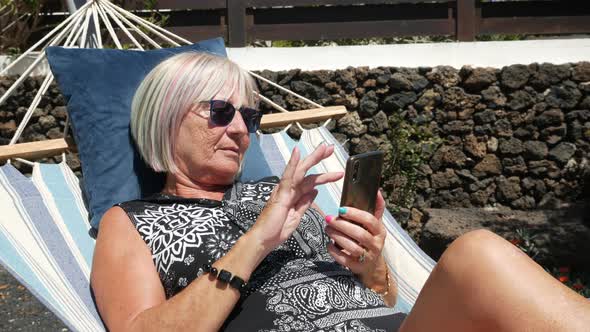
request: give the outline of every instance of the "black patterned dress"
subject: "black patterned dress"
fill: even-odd
[[[223,326],[223,331],[393,331],[394,311],[386,306],[380,296],[364,286],[352,273],[335,262],[326,249],[329,239],[324,230],[324,220],[316,210],[310,208],[303,217],[299,226],[289,240],[269,254],[253,273],[250,280],[252,290],[238,302]],[[262,210],[272,190],[278,182],[278,178],[266,178],[256,182],[236,183],[224,194],[222,201],[203,199],[187,199],[175,196],[159,194],[149,198],[119,204],[126,212],[141,236],[151,250],[153,259],[168,298],[174,296],[203,273],[202,268],[203,264],[215,262],[229,251],[239,237],[251,227]]]

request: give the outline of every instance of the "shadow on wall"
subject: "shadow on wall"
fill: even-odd
[[[459,209],[430,209],[426,210],[427,221],[421,234],[419,244],[433,259],[438,260],[443,252],[452,241],[461,235],[472,230],[485,228],[509,240],[520,247],[540,264],[546,266],[567,266],[583,268],[590,266],[590,256],[585,253],[590,252],[590,225],[588,219],[589,207],[585,204],[578,204],[557,210],[517,211],[513,210]]]

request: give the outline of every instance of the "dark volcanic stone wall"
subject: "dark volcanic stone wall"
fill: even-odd
[[[62,138],[67,116],[66,102],[58,87],[53,83],[41,100],[38,107],[34,112],[28,125],[23,132],[19,141],[20,142],[36,141],[50,139]],[[7,100],[4,104],[0,106],[0,145],[8,144],[18,127],[27,111],[29,106],[43,81],[44,77],[36,77],[25,80],[14,95]],[[80,170],[80,164],[77,154],[73,153],[67,153],[67,163],[77,175],[81,175]],[[0,96],[10,87],[10,85],[15,81],[16,77],[5,77],[0,79]],[[30,167],[15,161],[13,164],[27,175],[31,172]],[[45,158],[39,161],[46,162],[61,162],[61,157]]]
[[[263,72],[264,76],[326,105],[346,105],[350,113],[336,123],[333,133],[354,153],[388,147],[387,133],[393,114],[400,114],[407,122],[426,127],[443,139],[443,143],[421,169],[424,179],[418,182],[418,196],[414,205],[420,208],[437,207],[480,207],[494,205],[508,206],[516,209],[557,208],[563,203],[578,200],[583,192],[583,180],[588,172],[588,157],[590,150],[590,63],[557,65],[549,64],[515,65],[500,69],[463,67],[459,70],[449,67],[421,68],[352,68],[336,71],[301,72],[297,70],[277,73]],[[262,85],[261,90],[277,103],[292,109],[306,108],[303,104],[266,85]],[[293,135],[297,135],[297,128],[292,127]]]
[[[408,122],[428,128],[432,133],[442,138],[443,142],[420,170],[424,177],[419,183],[415,207],[477,207],[501,205],[523,210],[558,207],[563,203],[575,201],[582,196],[584,180],[589,169],[588,160],[590,149],[590,63],[560,65],[546,64],[514,65],[500,69],[463,67],[459,70],[450,67],[420,68],[350,68],[345,70],[305,72],[297,70],[278,72],[262,71],[262,75],[324,105],[345,105],[349,111],[347,116],[329,125],[335,136],[353,153],[389,148],[387,134],[394,114],[400,116]],[[26,141],[60,137],[65,119],[64,101],[57,88],[52,87],[33,116],[33,124],[23,133]],[[15,129],[41,81],[32,78],[0,111],[0,141],[4,145]],[[310,108],[299,100],[262,82],[260,90],[275,102],[290,110]],[[8,87],[12,80],[7,78],[0,81],[0,92]],[[76,171],[80,165],[73,154],[68,160]],[[301,134],[294,125],[289,131],[294,137]]]

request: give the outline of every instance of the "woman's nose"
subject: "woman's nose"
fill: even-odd
[[[248,132],[246,125],[244,121],[240,112],[236,111],[236,113],[234,117],[227,128],[228,133],[231,134],[247,134]]]

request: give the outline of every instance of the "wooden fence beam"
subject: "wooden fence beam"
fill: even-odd
[[[320,36],[324,39],[359,38],[426,35],[428,36],[439,35],[452,35],[455,33],[453,20],[445,19],[433,19],[429,20],[403,20],[381,21],[346,22],[306,23],[282,24],[257,24],[251,27],[249,31],[252,35],[259,39],[266,40],[296,40],[307,39],[311,40],[316,39]],[[321,35],[318,35],[318,31],[321,31]]]
[[[247,29],[246,24],[246,0],[227,0],[228,33],[229,45],[231,47],[246,47],[247,38],[246,33]]]
[[[476,0],[457,0],[456,27],[456,37],[458,41],[474,41],[477,34],[477,23],[478,23],[476,7]]]

